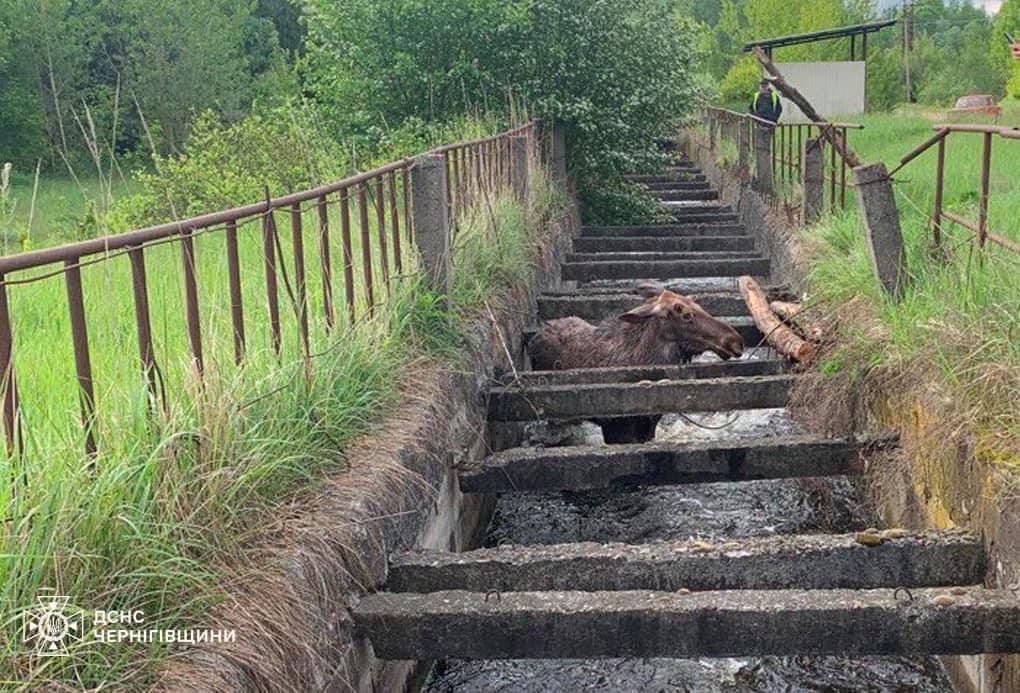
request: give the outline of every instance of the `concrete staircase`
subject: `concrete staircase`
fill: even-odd
[[[381,658],[401,660],[792,655],[949,654],[1020,651],[1020,602],[1013,593],[980,588],[987,567],[980,539],[964,531],[920,532],[867,530],[863,532],[624,544],[591,542],[538,546],[501,546],[462,553],[410,552],[393,556],[388,591],[363,598],[354,619]],[[787,288],[768,283],[769,260],[692,163],[684,161],[658,175],[633,176],[656,194],[677,220],[668,226],[586,227],[563,264],[563,278],[578,284],[540,296],[539,319],[576,315],[595,322],[640,304],[634,280],[653,279],[696,298],[705,309],[734,323],[750,347],[762,340],[736,288],[736,275],[755,274],[773,297],[789,297]],[[812,435],[787,435],[693,443],[658,442],[636,445],[506,449],[459,471],[460,489],[468,494],[570,492],[711,482],[742,484],[750,480],[861,474],[868,454],[893,440],[834,440]],[[729,411],[785,406],[797,376],[786,361],[775,358],[667,366],[522,373],[490,389],[489,420],[502,423],[689,412]]]

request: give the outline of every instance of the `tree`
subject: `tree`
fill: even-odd
[[[677,124],[694,103],[695,23],[680,15],[678,3],[661,0],[639,0],[629,3],[607,0],[408,0],[399,2],[309,0],[306,82],[338,130],[370,136],[378,131],[380,122],[392,128],[410,120],[441,121],[476,112],[505,111],[508,99],[521,99],[535,114],[562,119],[574,130],[572,157],[575,170],[604,175],[631,167],[649,154],[650,136]]]
[[[1006,87],[1008,94],[1014,98],[1020,98],[1020,61],[1013,60],[1006,44],[1004,34],[1008,33],[1016,37],[1020,32],[1020,0],[1005,0],[1002,5],[995,19],[994,30],[989,40],[990,61],[1000,78],[1007,83]]]

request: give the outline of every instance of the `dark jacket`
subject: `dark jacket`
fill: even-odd
[[[773,122],[778,122],[782,111],[782,104],[778,94],[774,91],[770,90],[769,96],[764,95],[759,92],[755,92],[751,102],[750,111],[754,115]]]

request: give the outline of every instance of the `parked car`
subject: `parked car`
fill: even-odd
[[[950,114],[952,115],[971,114],[986,115],[998,119],[1002,114],[1002,109],[995,101],[991,95],[967,95],[959,98]]]

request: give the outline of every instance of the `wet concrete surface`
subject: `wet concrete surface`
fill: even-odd
[[[865,510],[858,482],[845,477],[701,484],[576,493],[507,494],[500,497],[486,541],[487,546],[507,544],[529,545],[587,541],[638,543],[665,539],[746,537],[816,532],[849,532],[877,524]],[[450,661],[438,662],[424,689],[430,693],[477,693],[492,691],[550,692],[557,691],[837,692],[878,691],[941,693],[954,690],[939,663],[933,658],[870,657],[853,659],[834,657],[758,657],[735,659],[657,659]],[[803,432],[782,409],[664,416],[655,439],[684,441],[794,434]],[[573,444],[601,445],[600,429],[585,423],[571,430],[556,427],[551,438],[570,438]],[[542,436],[551,432],[540,425],[533,427],[531,445],[558,444]]]
[[[911,659],[895,657],[875,657],[859,660],[850,660],[833,657],[768,657],[749,659],[701,659],[697,660],[653,659],[557,660],[483,662],[453,661],[439,663],[425,689],[429,693],[473,693],[508,692],[551,693],[582,691],[607,691],[717,693],[794,693],[821,692],[832,693],[885,692],[940,693],[952,690],[939,664],[931,658]]]

